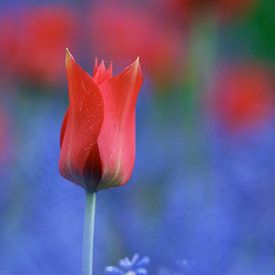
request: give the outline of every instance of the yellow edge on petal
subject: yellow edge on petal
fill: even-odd
[[[121,146],[120,145],[120,150],[118,154],[119,156],[118,158],[120,161],[118,161],[118,165],[114,176],[106,183],[101,182],[98,186],[100,187],[99,190],[102,189],[114,186],[120,186],[118,179],[119,174],[121,165]],[[136,78],[137,75],[137,71],[140,65],[139,61],[139,57],[137,57],[133,64],[135,64],[134,69],[133,78]],[[129,106],[130,97],[128,97],[128,101],[127,99],[125,106]],[[120,120],[120,121],[124,121],[125,119],[125,114],[123,117],[123,114]],[[122,74],[129,69],[132,65],[132,63],[127,69],[120,74]],[[124,114],[128,112],[123,112]],[[118,182],[117,183],[117,184],[114,183]],[[116,77],[118,77],[117,75]],[[135,83],[136,85],[136,82]],[[119,132],[120,134],[120,131]]]

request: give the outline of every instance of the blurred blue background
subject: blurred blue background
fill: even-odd
[[[59,132],[68,101],[64,63],[65,47],[69,47],[76,59],[87,71],[91,71],[95,57],[113,62],[117,73],[140,55],[144,81],[137,107],[137,156],[133,175],[128,184],[120,188],[98,192],[96,219],[95,246],[95,274],[104,274],[104,266],[115,265],[120,258],[138,253],[150,257],[149,274],[256,275],[275,275],[275,145],[274,86],[275,30],[274,3],[268,0],[250,0],[230,1],[226,0],[198,1],[183,0],[105,1],[2,1],[0,15],[0,259],[0,275],[30,274],[53,275],[80,275],[85,197],[84,190],[62,178],[58,171],[59,147]]]

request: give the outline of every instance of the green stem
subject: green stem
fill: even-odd
[[[96,202],[96,192],[87,191],[86,196],[86,200],[85,219],[84,223],[83,242],[82,274],[85,275],[92,275],[93,273],[93,259],[94,237],[95,218]]]

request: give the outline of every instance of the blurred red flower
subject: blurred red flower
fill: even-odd
[[[20,63],[17,69],[20,77],[25,81],[49,85],[56,85],[65,78],[63,61],[65,48],[74,46],[76,39],[75,34],[76,22],[74,12],[70,8],[63,6],[46,6],[26,10],[22,17],[22,24],[20,32]]]
[[[93,76],[91,76],[82,69],[75,61],[68,51],[66,59],[66,65],[69,90],[69,106],[62,125],[60,141],[61,145],[59,168],[61,174],[67,179],[82,186],[87,189],[94,190],[118,186],[122,185],[127,182],[131,175],[134,163],[135,155],[135,114],[136,102],[142,81],[142,75],[138,59],[117,76],[112,77],[112,65],[106,69],[103,61],[99,66],[96,61]]]
[[[11,78],[14,78],[20,55],[19,53],[20,49],[19,50],[20,45],[19,41],[18,20],[19,17],[18,12],[12,11],[5,11],[5,13],[0,15],[0,57],[1,61],[0,66],[0,79],[1,85],[8,83]]]
[[[164,13],[172,13],[172,17],[182,20],[188,21],[193,18],[197,20],[198,16],[204,12],[209,13],[213,16],[215,14],[221,19],[225,19],[237,15],[242,15],[251,8],[252,8],[257,0],[161,0],[159,1],[151,0],[155,2],[155,5],[160,5],[160,2],[164,9]]]
[[[273,108],[274,104],[272,90],[271,73],[266,69],[259,65],[247,64],[228,68],[219,73],[217,79],[216,91],[214,101],[214,105],[217,115],[229,129],[233,130],[236,129],[253,126],[268,118]]]
[[[141,58],[146,72],[159,84],[168,85],[178,76],[179,71],[179,67],[182,63],[183,59],[184,44],[180,33],[174,29],[170,28],[165,22],[160,22],[152,13],[148,13],[146,10],[124,5],[100,5],[94,7],[90,15],[90,26],[92,49],[93,53],[98,56],[104,56],[118,64],[122,64],[128,62],[138,56]]]

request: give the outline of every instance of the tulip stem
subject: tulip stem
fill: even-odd
[[[83,275],[92,275],[93,273],[93,259],[94,237],[95,220],[96,200],[96,192],[88,191],[86,193],[86,201],[85,218],[84,222],[83,243],[83,256],[82,269]]]

